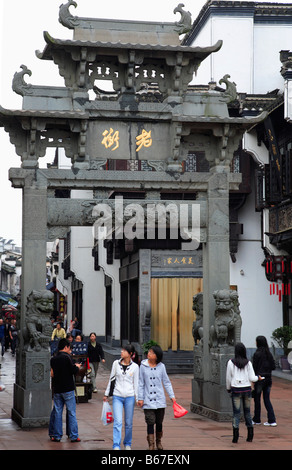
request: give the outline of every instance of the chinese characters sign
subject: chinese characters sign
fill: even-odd
[[[111,131],[105,130],[103,133],[103,139],[101,143],[106,147],[104,148],[111,148],[112,151],[116,150],[119,146],[119,131],[115,131],[115,133],[111,127],[110,130]],[[114,148],[113,146],[114,144]]]
[[[193,257],[184,257],[179,256],[175,257],[168,257],[163,259],[164,263],[164,265],[194,265]]]
[[[152,144],[151,133],[151,129],[148,133],[144,128],[142,132],[139,136],[136,137],[136,145],[138,146],[136,150],[137,153],[143,146],[146,148],[150,147]]]
[[[164,270],[173,272],[174,270],[177,272],[181,271],[185,272],[188,271],[192,271],[201,272],[203,266],[202,251],[203,250],[199,249],[195,251],[187,251],[183,254],[177,251],[167,252],[163,250],[153,250],[152,255],[152,259],[151,263],[153,272]]]
[[[110,130],[105,129],[103,133],[102,134],[103,138],[101,143],[106,147],[104,148],[111,148],[112,151],[115,151],[119,146],[119,141],[120,137],[119,135],[119,131],[114,131],[111,127]],[[151,130],[148,133],[144,128],[142,132],[142,133],[136,137],[136,152],[140,151],[142,147],[148,148],[152,145]]]
[[[170,128],[169,123],[129,122],[117,121],[113,120],[92,121],[89,126],[87,134],[86,152],[90,155],[91,159],[97,158],[98,159],[123,159],[134,160],[139,159],[148,160],[168,160],[171,154],[171,145]]]

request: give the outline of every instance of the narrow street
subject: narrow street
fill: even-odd
[[[292,382],[286,378],[274,377],[271,395],[271,399],[275,410],[278,427],[256,426],[254,439],[252,443],[246,442],[246,430],[243,422],[240,427],[240,436],[238,444],[232,444],[232,423],[216,422],[190,412],[183,417],[178,419],[174,418],[171,403],[169,399],[164,422],[164,429],[163,444],[166,451],[174,451],[177,455],[178,451],[239,450],[292,450],[292,428],[291,424],[292,408]],[[39,429],[23,430],[11,420],[11,409],[13,405],[13,388],[15,369],[15,361],[10,352],[6,352],[2,360],[1,381],[6,387],[4,391],[0,392],[0,450],[61,450],[68,451],[75,450],[106,451],[110,452],[112,448],[112,425],[104,426],[101,421],[102,399],[109,375],[109,371],[101,365],[98,382],[98,393],[93,394],[92,399],[87,403],[81,403],[77,405],[77,416],[81,443],[71,443],[64,434],[61,443],[54,443],[49,440],[47,429]],[[191,399],[191,386],[192,374],[170,375],[176,396],[177,402],[189,410]],[[143,411],[137,407],[134,414],[133,437],[132,451],[147,451],[146,430]],[[265,410],[263,405],[262,410],[262,423],[266,420]]]

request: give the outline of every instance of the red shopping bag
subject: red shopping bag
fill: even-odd
[[[173,405],[174,417],[177,418],[181,417],[188,413],[188,411],[176,402],[174,402]]]

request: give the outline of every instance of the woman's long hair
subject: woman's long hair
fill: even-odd
[[[248,361],[246,353],[246,349],[243,343],[237,343],[235,346],[235,356],[232,360],[232,361],[236,367],[237,367],[240,369],[244,368],[248,363]]]
[[[137,352],[135,348],[132,344],[128,344],[124,346],[123,345],[122,349],[126,350],[130,355],[133,362],[137,363],[139,366],[139,358]]]
[[[270,359],[272,357],[273,359],[273,357],[269,349],[269,348],[266,337],[264,336],[257,336],[256,339],[256,343],[257,349],[263,352],[266,356],[266,357]]]

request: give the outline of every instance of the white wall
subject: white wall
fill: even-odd
[[[280,73],[281,63],[279,57],[279,52],[286,49],[291,51],[292,43],[292,26],[276,25],[253,24],[253,17],[232,17],[212,16],[207,21],[192,45],[204,47],[214,45],[219,39],[223,40],[223,45],[220,51],[213,54],[200,65],[194,84],[207,84],[210,80],[218,82],[226,74],[230,74],[230,79],[237,84],[237,91],[248,93],[266,93],[276,88],[284,91],[284,81]],[[249,195],[245,204],[239,213],[239,222],[244,224],[244,232],[239,241],[236,263],[230,262],[230,284],[237,285],[238,289],[242,322],[242,340],[247,348],[254,348],[256,335],[264,335],[271,345],[271,334],[274,329],[282,325],[282,304],[276,295],[270,295],[270,285],[265,276],[265,269],[262,265],[264,258],[264,254],[261,244],[261,230],[262,222],[260,213],[255,212],[255,197],[254,192]],[[256,135],[245,135],[243,142],[244,147],[250,153],[258,163],[267,163],[268,153],[264,146],[258,148]]]
[[[112,281],[112,339],[117,341],[121,339],[120,334],[121,329],[120,325],[121,315],[120,316],[121,302],[120,287],[119,276],[120,260],[113,260],[113,264],[109,265],[106,261],[106,250],[103,246],[102,239],[99,244],[99,263],[102,270],[104,274],[110,277]]]
[[[76,278],[83,283],[83,299],[82,334],[89,335],[93,330],[99,336],[105,336],[105,299],[104,274],[102,270],[98,271],[94,271],[94,259],[92,256],[92,249],[94,245],[94,232],[92,227],[71,227],[71,271],[75,273]],[[64,280],[63,275],[63,271],[60,266],[57,284],[57,288],[65,295],[67,295],[67,308],[68,318],[67,316],[68,326],[72,316],[72,303],[71,278]],[[71,190],[71,198],[93,199],[92,191]],[[70,160],[66,157],[63,149],[59,150],[59,168],[69,169],[71,165]],[[59,254],[60,264],[64,258],[64,242],[60,239]]]
[[[270,284],[267,280],[265,274],[265,268],[262,264],[264,260],[264,253],[261,246],[261,213],[255,212],[254,205],[254,193],[249,195],[245,204],[239,213],[239,222],[243,223],[244,233],[240,236],[240,240],[236,257],[236,263],[231,263],[230,268],[230,273],[231,285],[238,285],[240,308],[242,319],[242,330],[241,339],[247,348],[255,348],[255,339],[257,335],[265,335],[270,346],[271,344],[271,334],[274,329],[282,325],[282,304],[276,295],[270,295]],[[244,274],[240,274],[241,269]]]
[[[252,18],[243,18],[211,17],[196,38],[192,46],[198,46],[205,47],[213,45],[219,40],[224,41],[221,49],[202,62],[197,72],[197,76],[192,83],[197,84],[206,84],[211,81],[218,82],[225,74],[229,74],[231,81],[236,83],[238,91],[252,93],[253,91],[253,22]]]
[[[82,328],[83,334],[87,335],[94,331],[99,336],[105,336],[105,299],[104,278],[103,271],[94,271],[94,259],[92,256],[92,249],[94,245],[94,232],[92,227],[71,227],[71,269],[75,274],[77,279],[83,283],[83,305]],[[73,190],[71,193],[71,198],[75,198],[92,199],[92,191],[87,191]]]
[[[220,51],[212,55],[213,67],[212,73],[216,82],[219,83],[219,80],[226,74],[230,74],[230,80],[236,83],[238,91],[243,92],[252,93],[253,87],[253,23],[251,18],[242,18],[234,19],[233,18],[215,18],[212,20],[213,28],[213,40],[215,44],[218,39],[223,39],[223,44]]]
[[[218,52],[214,53],[201,64],[192,83],[197,84],[207,84],[210,80],[218,82],[226,74],[230,75],[232,81],[236,83],[238,92],[251,93],[265,93],[277,88],[284,92],[284,81],[280,73],[281,66],[280,55],[280,50],[292,50],[292,25],[268,24],[253,24],[253,17],[234,17],[212,16],[208,20],[196,38],[192,46],[199,46],[204,47],[214,45],[219,39],[223,40],[222,48]]]
[[[254,72],[254,93],[264,93],[278,88],[282,91],[284,91],[284,80],[280,73],[281,66],[280,57],[280,50],[291,50],[292,46],[292,25],[272,25],[256,24],[254,28],[254,61],[255,65]]]

